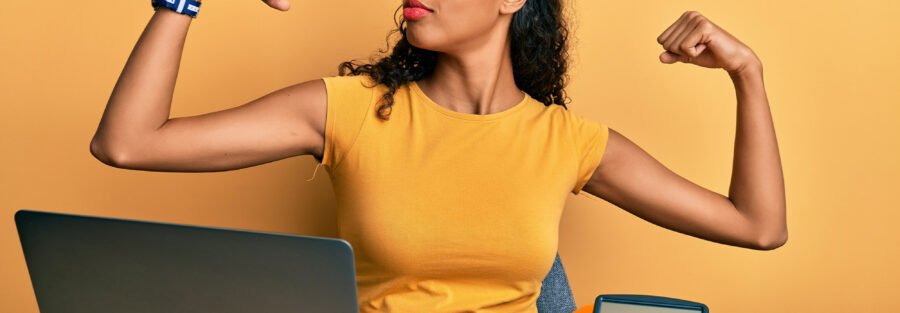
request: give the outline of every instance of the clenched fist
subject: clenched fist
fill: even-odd
[[[281,11],[288,11],[290,8],[290,4],[288,0],[261,0],[269,6],[273,8],[277,9]]]
[[[661,44],[666,51],[660,54],[659,58],[662,63],[671,64],[677,62],[689,63],[709,68],[721,68],[731,73],[737,73],[750,66],[761,66],[761,62],[751,49],[727,32],[696,11],[687,11],[657,38],[657,42]]]

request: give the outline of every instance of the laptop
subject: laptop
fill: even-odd
[[[18,210],[14,216],[40,313],[149,313],[246,312],[269,313],[293,312],[358,313],[354,260],[351,246],[345,239],[249,231],[25,210]]]
[[[687,300],[668,297],[650,295],[630,294],[601,294],[595,298],[593,313],[709,313],[709,308],[705,304]]]

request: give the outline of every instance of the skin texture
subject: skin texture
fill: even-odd
[[[324,83],[319,79],[302,82],[275,91],[245,104],[225,110],[189,117],[169,118],[175,82],[187,32],[193,19],[166,9],[159,9],[154,13],[137,42],[112,92],[96,132],[90,144],[90,152],[101,162],[117,168],[151,171],[176,172],[211,172],[238,169],[270,162],[293,156],[312,154],[320,158],[323,146],[326,105],[326,93]],[[270,1],[268,6],[288,8],[285,1],[279,2]]]
[[[490,114],[503,111],[522,101],[523,95],[515,84],[510,56],[510,41],[507,35],[513,14],[525,4],[525,0],[466,0],[440,1],[432,0],[422,2],[434,11],[430,16],[414,21],[410,21],[407,32],[410,44],[424,49],[441,52],[433,74],[418,82],[420,88],[437,103],[452,110],[472,114]]]
[[[721,68],[727,71],[735,86],[737,97],[737,124],[731,185],[727,197],[697,185],[674,173],[620,133],[611,128],[607,147],[603,160],[583,190],[608,201],[649,222],[682,233],[716,242],[753,249],[768,250],[782,246],[787,241],[786,208],[783,178],[775,133],[763,82],[761,63],[751,49],[698,12],[688,10],[656,39],[664,49],[659,58],[662,63],[669,64],[678,62],[712,68]]]
[[[672,230],[714,242],[755,249],[775,249],[787,241],[784,186],[774,129],[763,84],[761,62],[748,47],[698,13],[689,10],[679,18],[656,39],[663,49],[660,62],[670,64],[678,62],[726,70],[734,83],[737,96],[737,127],[733,173],[728,197],[701,187],[670,171],[637,145],[612,128],[603,158],[584,190],[650,222]],[[172,95],[181,55],[191,18],[161,8],[154,14],[135,46],[115,86],[90,146],[92,155],[109,166],[127,169],[174,172],[213,172],[249,167],[293,156],[309,155],[321,160],[324,143],[326,96],[324,84],[320,79],[305,81],[275,91],[240,106],[196,116],[169,118]],[[434,13],[410,23],[407,31],[410,43],[418,47],[440,52],[439,62],[432,75],[420,81],[419,86],[429,97],[448,109],[471,114],[490,114],[504,111],[522,100],[523,95],[514,82],[508,34],[512,14],[524,5],[525,0],[422,0]],[[291,7],[286,0],[263,1],[270,7],[284,11]]]

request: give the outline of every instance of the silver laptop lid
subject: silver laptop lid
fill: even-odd
[[[247,231],[25,210],[19,210],[14,216],[39,307],[42,313],[192,312],[256,312],[260,313],[303,312],[358,313],[356,284],[352,247],[344,239]]]

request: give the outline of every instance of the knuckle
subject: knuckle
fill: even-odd
[[[710,21],[707,18],[701,15],[697,15],[699,16],[695,17],[695,21],[698,23],[707,23]]]

